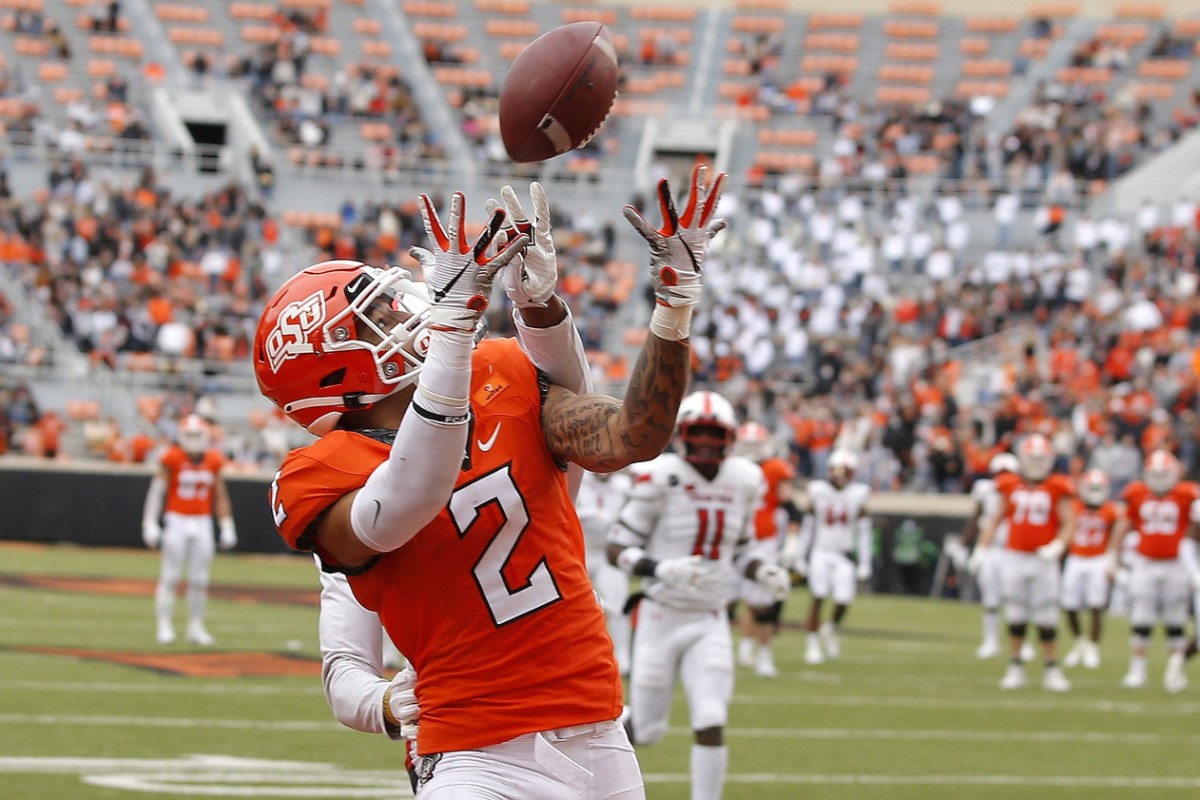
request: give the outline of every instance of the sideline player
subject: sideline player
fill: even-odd
[[[1062,672],[1057,659],[1057,637],[1060,565],[1074,522],[1074,487],[1066,476],[1052,473],[1055,455],[1049,440],[1043,434],[1031,434],[1021,441],[1017,453],[1019,473],[1006,475],[996,482],[1001,499],[997,515],[988,521],[972,554],[970,568],[976,574],[994,542],[1001,522],[1006,520],[1009,528],[1007,545],[1002,549],[1001,573],[1010,641],[1010,663],[1000,683],[1000,689],[1017,689],[1028,685],[1021,653],[1030,622],[1036,626],[1045,661],[1042,685],[1046,691],[1069,692],[1070,684]]]
[[[161,547],[160,575],[155,595],[156,637],[159,644],[172,644],[176,638],[173,622],[177,586],[187,568],[186,602],[188,622],[184,636],[189,643],[210,647],[215,641],[204,626],[210,571],[215,552],[213,518],[214,510],[219,522],[219,546],[222,551],[236,547],[237,538],[228,491],[223,474],[225,459],[210,443],[208,425],[199,415],[189,414],[180,423],[176,442],[163,451],[145,499],[142,524],[143,542],[151,549]]]
[[[806,622],[807,637],[805,661],[811,665],[840,657],[839,628],[856,596],[858,582],[869,581],[872,573],[872,523],[866,509],[871,490],[867,484],[854,480],[859,458],[852,450],[838,449],[830,455],[828,466],[829,480],[812,480],[807,484],[805,500],[798,504],[804,513],[795,565],[797,573],[808,578],[811,601]],[[832,598],[834,605],[830,619],[822,623],[822,605],[826,598]],[[851,552],[856,553],[856,560],[851,559]]]
[[[992,658],[1000,654],[1000,615],[1003,598],[1000,570],[1001,548],[1007,543],[1008,526],[1006,521],[1000,521],[995,537],[995,547],[987,551],[976,575],[975,580],[982,608],[982,640],[975,654],[978,659]],[[986,522],[996,516],[1000,503],[1000,496],[995,485],[1001,476],[1018,473],[1018,463],[1016,457],[1010,453],[998,453],[990,460],[988,470],[990,477],[977,480],[971,485],[970,496],[975,504],[975,513],[969,518],[961,538],[962,547],[968,552],[977,542],[979,532]]]
[[[1144,463],[1142,479],[1128,485],[1123,493],[1130,525],[1139,535],[1136,549],[1130,560],[1129,592],[1130,596],[1131,653],[1129,669],[1120,684],[1127,688],[1141,688],[1146,684],[1149,640],[1154,622],[1162,620],[1168,651],[1168,667],[1164,674],[1164,686],[1169,693],[1181,692],[1187,686],[1187,677],[1182,668],[1187,642],[1185,631],[1191,599],[1191,575],[1181,556],[1181,547],[1191,524],[1200,520],[1200,484],[1181,480],[1182,469],[1176,457],[1167,450],[1156,450],[1148,455]],[[1119,570],[1124,552],[1118,537],[1110,549],[1115,567]]]
[[[601,472],[656,456],[668,442],[688,378],[690,316],[702,290],[700,272],[710,239],[724,226],[713,215],[724,176],[707,185],[704,168],[696,169],[687,209],[678,215],[666,181],[658,185],[664,224],[655,230],[631,207],[625,215],[650,246],[651,280],[658,301],[642,353],[623,400],[579,394],[545,380],[513,340],[476,341],[495,273],[521,253],[532,277],[530,253],[547,248],[554,268],[548,213],[535,215],[532,247],[511,202],[508,209],[521,234],[492,249],[506,215],[499,209],[473,247],[462,234],[462,194],[453,195],[448,227],[444,228],[427,196],[420,197],[430,247],[411,251],[421,263],[430,294],[419,290],[406,270],[333,262],[308,268],[285,284],[264,311],[253,350],[262,392],[321,439],[288,455],[273,485],[271,504],[280,533],[293,548],[315,550],[326,567],[343,569],[360,604],[376,613],[416,670],[423,799],[561,796],[568,786],[612,797],[644,797],[637,759],[619,722],[621,686],[604,620],[587,577],[581,531],[563,471],[568,461]],[[545,305],[522,316],[538,328],[562,324],[567,314],[551,275]]]
[[[631,637],[630,619],[623,609],[629,596],[629,578],[623,571],[608,562],[606,554],[608,533],[618,516],[631,487],[631,479],[626,471],[609,473],[584,472],[575,505],[584,532],[588,572],[601,603],[621,674],[626,677],[629,672],[629,652]]]
[[[1111,581],[1109,577],[1111,570],[1107,555],[1112,537],[1122,535],[1125,519],[1121,505],[1109,499],[1111,488],[1107,476],[1101,471],[1092,469],[1084,473],[1079,479],[1075,525],[1063,571],[1061,605],[1076,643],[1063,659],[1063,666],[1069,668],[1081,665],[1093,670],[1100,666],[1100,641],[1105,611],[1109,601]],[[1083,635],[1079,612],[1084,610],[1088,611],[1089,625],[1087,634]]]
[[[755,549],[766,560],[777,560],[784,537],[779,532],[787,525],[787,535],[798,533],[798,523],[790,518],[795,516],[793,502],[796,471],[790,462],[778,456],[774,440],[765,425],[756,421],[747,421],[738,428],[735,451],[758,464],[762,470],[766,484],[766,492],[754,518]],[[760,677],[778,677],[778,671],[773,657],[772,640],[779,630],[784,601],[774,598],[757,581],[741,578],[738,583],[738,591],[744,607],[740,610],[740,637],[737,653],[738,664],[753,668]]]
[[[722,396],[708,390],[689,394],[680,405],[676,435],[682,452],[670,452],[632,469],[635,484],[610,536],[609,562],[645,580],[634,633],[627,723],[636,746],[658,743],[666,733],[676,680],[683,682],[694,738],[690,762],[692,800],[720,800],[729,763],[724,731],[734,684],[732,634],[725,614],[735,572],[756,581],[777,601],[791,589],[787,570],[759,556],[752,547],[754,514],[766,489],[762,471],[752,460],[729,454],[738,424],[732,406]]]

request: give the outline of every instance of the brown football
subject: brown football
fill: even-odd
[[[617,94],[619,72],[616,54],[608,29],[601,22],[585,21],[565,25],[548,31],[529,44],[513,61],[501,87],[499,99],[499,123],[502,140],[508,154],[515,162],[535,162],[545,160],[586,144],[601,128],[611,109]]]

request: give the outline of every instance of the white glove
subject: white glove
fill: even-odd
[[[1123,589],[1128,587],[1131,577],[1131,570],[1127,567],[1122,566],[1118,568],[1113,576],[1113,583],[1114,587],[1121,588]]]
[[[695,306],[699,301],[701,293],[701,275],[710,240],[727,225],[723,219],[712,219],[722,190],[725,173],[719,173],[710,187],[705,184],[706,167],[699,165],[693,170],[690,196],[684,214],[678,215],[667,179],[660,179],[657,188],[660,208],[664,222],[661,228],[654,229],[632,205],[624,207],[624,216],[649,245],[651,257],[650,269],[653,289],[658,304],[675,308]]]
[[[415,740],[417,735],[420,711],[415,691],[417,675],[411,667],[406,667],[394,676],[383,699],[390,714],[390,721],[394,720],[398,725],[401,736],[406,739]]]
[[[769,562],[761,562],[755,573],[754,581],[769,591],[774,599],[778,601],[786,599],[790,592],[791,586],[791,581],[787,570],[777,564]]]
[[[554,293],[558,279],[556,251],[551,231],[549,204],[543,186],[535,181],[529,185],[534,214],[532,223],[527,217],[514,189],[509,184],[502,187],[501,194],[507,214],[504,227],[505,241],[510,241],[523,234],[530,238],[530,244],[521,256],[515,257],[500,274],[501,286],[516,308],[543,307]],[[493,199],[489,199],[484,206],[491,215],[502,206]]]
[[[232,550],[237,544],[238,540],[235,527],[232,519],[221,519],[218,543],[219,549],[223,551]]]
[[[668,586],[677,589],[694,590],[699,583],[704,582],[710,577],[712,571],[706,568],[701,557],[697,555],[660,560],[655,567],[654,576]]]
[[[1042,558],[1052,563],[1056,563],[1060,561],[1066,549],[1066,544],[1062,539],[1056,538],[1050,542],[1037,548],[1037,555]]]
[[[489,303],[492,285],[497,272],[528,246],[529,236],[520,235],[504,244],[493,256],[487,256],[486,252],[500,230],[505,217],[503,209],[496,209],[487,226],[472,246],[467,244],[462,224],[464,197],[460,191],[452,195],[448,230],[443,227],[429,197],[422,193],[420,208],[431,249],[412,247],[409,252],[421,265],[432,303],[431,328],[475,333],[481,315]]]
[[[988,552],[989,548],[981,546],[976,546],[972,551],[967,562],[967,569],[970,574],[977,575],[981,568]]]
[[[1117,553],[1110,551],[1106,555],[1105,570],[1106,575],[1110,581],[1114,580],[1116,575],[1121,569],[1121,565]]]
[[[142,535],[145,546],[151,549],[157,549],[161,543],[162,533],[162,528],[156,521],[150,520],[144,520],[142,527]]]
[[[868,563],[857,564],[856,573],[856,580],[860,582],[869,581],[872,575],[872,566]]]
[[[961,572],[965,570],[970,556],[970,554],[966,547],[958,540],[952,540],[945,545],[944,552],[954,566],[956,570]]]

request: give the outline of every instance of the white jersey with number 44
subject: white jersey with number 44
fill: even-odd
[[[628,498],[610,538],[613,543],[644,548],[649,557],[659,560],[699,555],[709,563],[712,569],[727,574],[726,589],[701,598],[692,592],[674,590],[653,579],[644,580],[645,593],[650,597],[671,607],[690,610],[720,609],[728,602],[733,583],[733,564],[753,541],[753,519],[766,491],[766,484],[760,467],[751,460],[737,456],[726,457],[713,481],[708,480],[683,458],[674,453],[666,453],[651,461],[631,468],[634,481]]]
[[[840,489],[826,480],[813,480],[806,487],[814,520],[814,530],[813,549],[850,553],[856,549],[856,522],[863,513],[871,491],[867,484],[851,481]]]

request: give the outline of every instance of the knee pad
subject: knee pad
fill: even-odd
[[[753,621],[759,624],[778,626],[780,622],[783,604],[781,600],[766,608],[755,608],[751,609]]]
[[[668,726],[667,719],[662,721],[649,723],[639,726],[631,723],[629,726],[632,741],[636,745],[643,746],[654,745],[663,739],[667,731]]]
[[[696,710],[691,722],[692,730],[702,730],[717,727],[723,727],[727,722],[727,704],[716,698],[701,698],[696,704]]]
[[[1038,627],[1038,637],[1041,642],[1052,642],[1056,640],[1057,636],[1057,629],[1053,627]]]
[[[1152,629],[1150,625],[1140,626],[1140,625],[1132,628],[1132,632],[1133,636],[1145,640],[1150,638]]]
[[[1185,636],[1185,632],[1183,626],[1165,626],[1166,637],[1176,639],[1181,639]]]
[[[1019,638],[1025,638],[1027,631],[1028,623],[1012,623],[1008,625],[1008,630],[1011,636]]]

